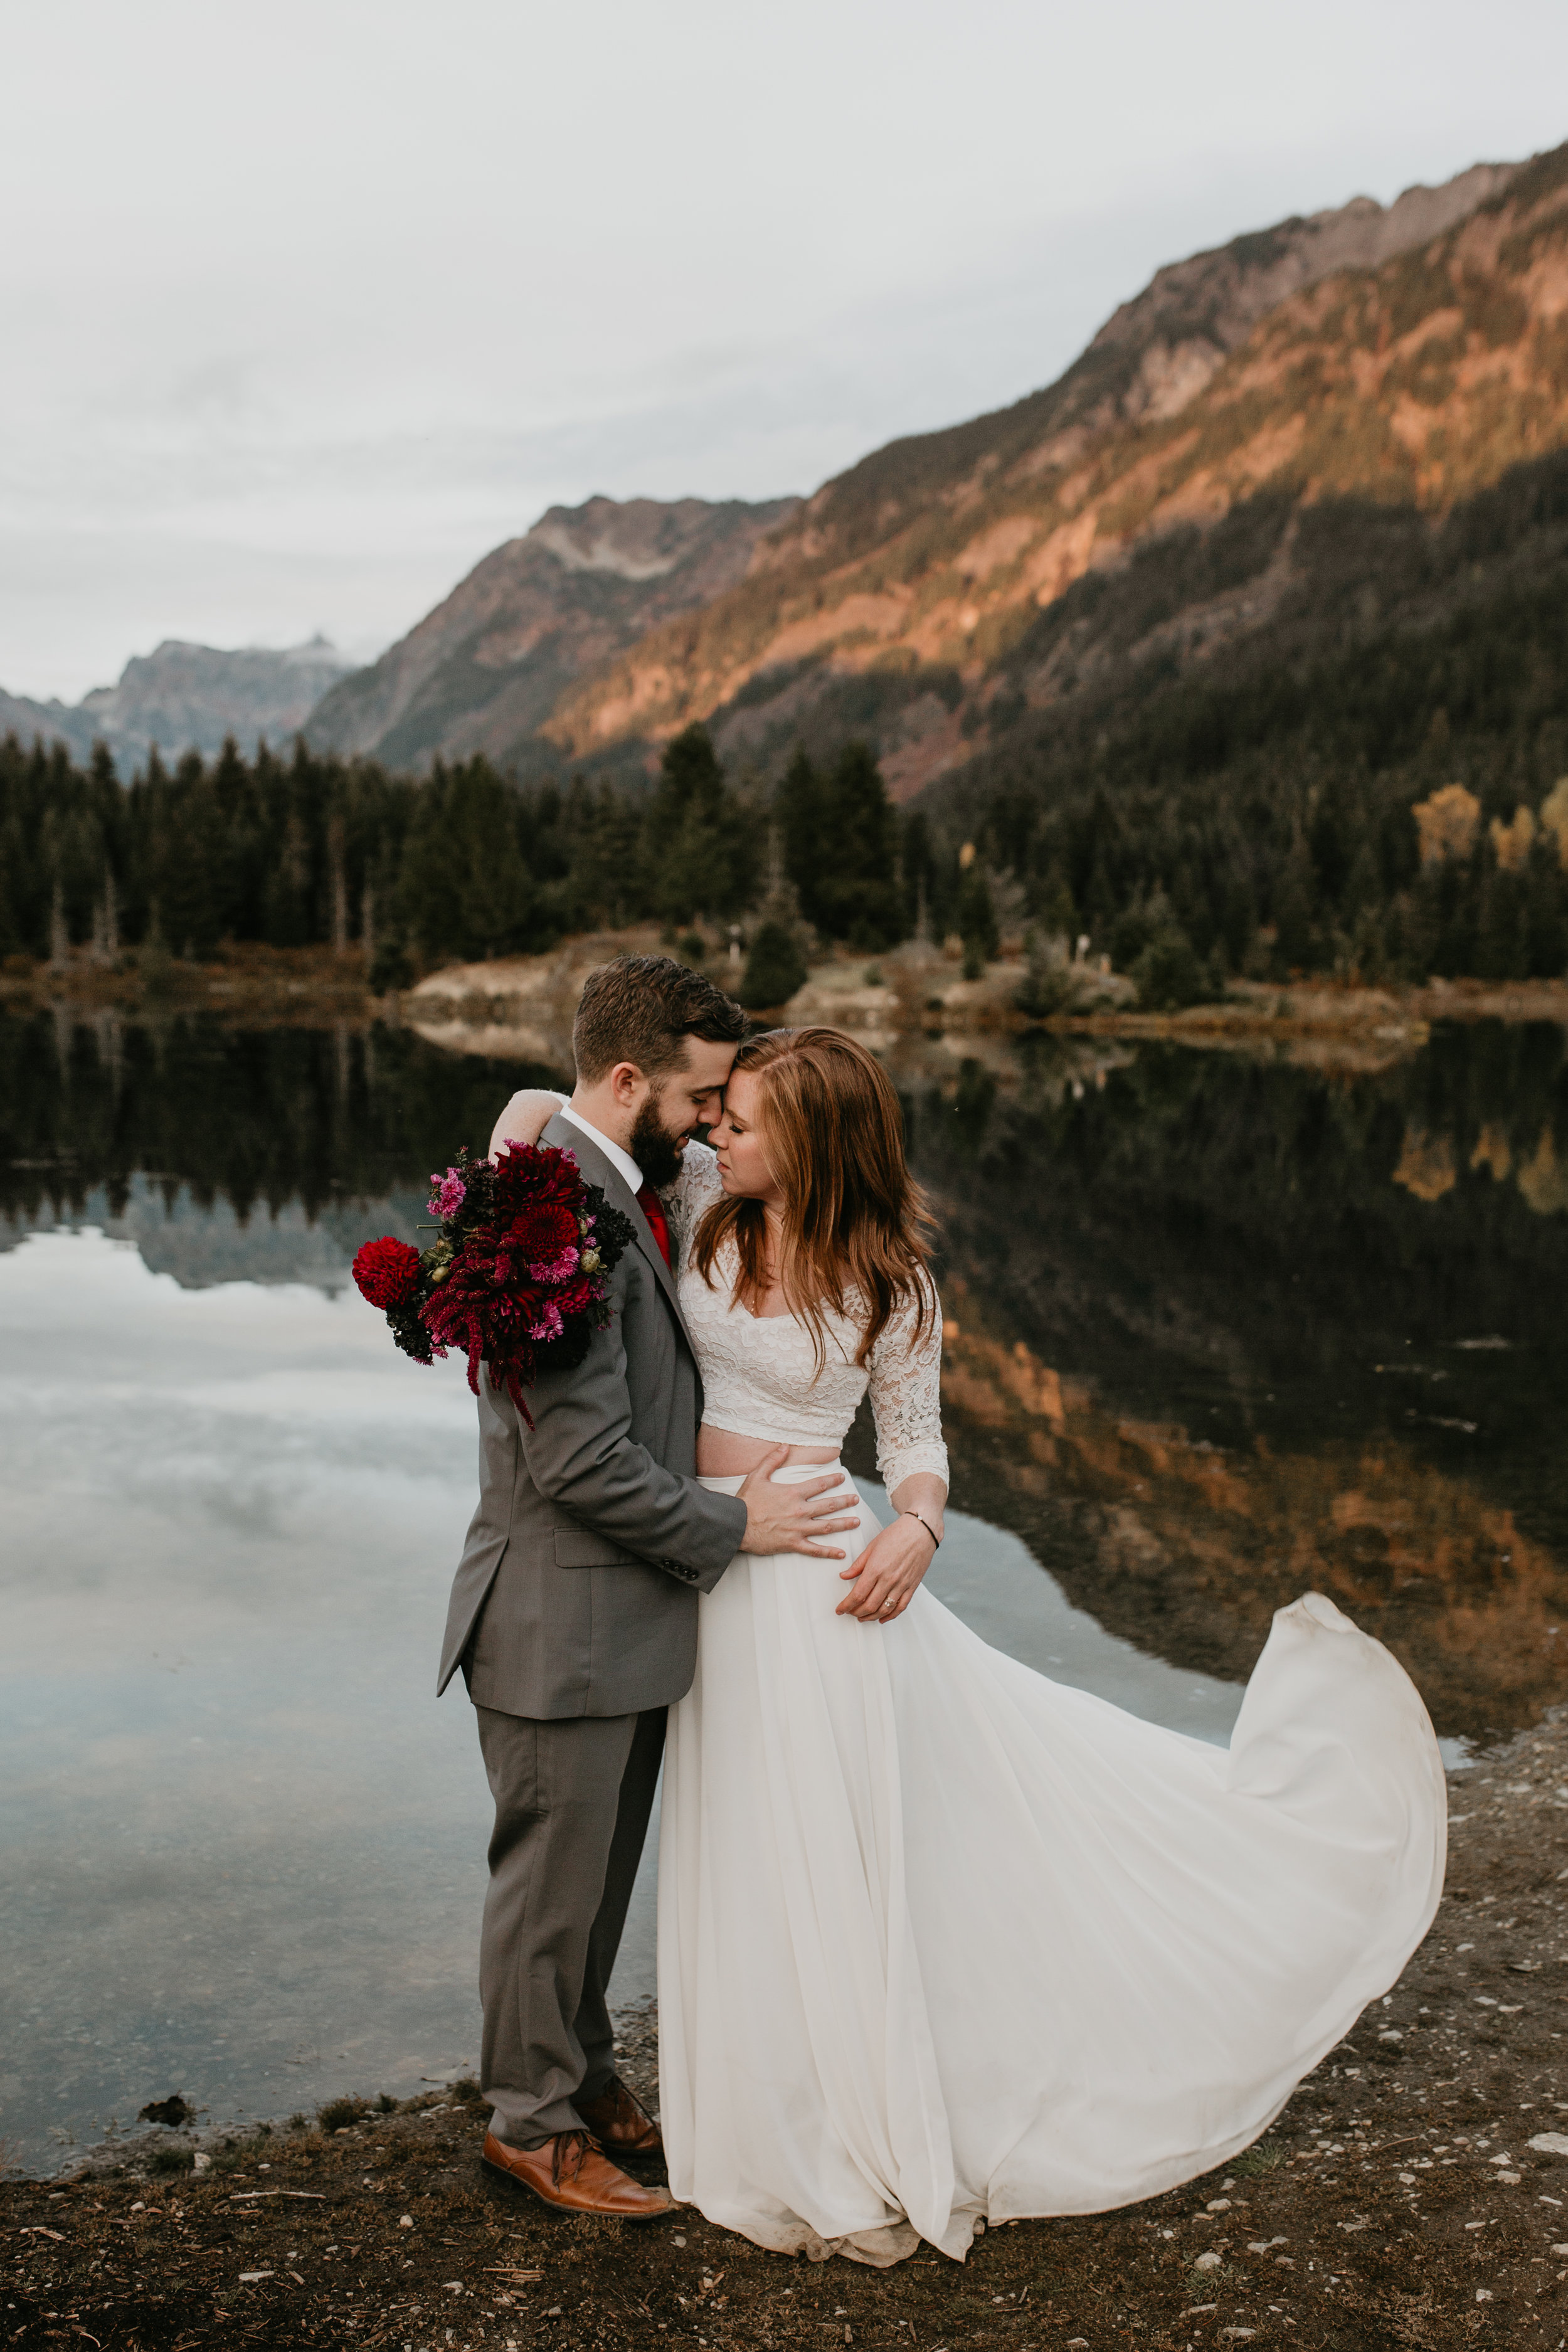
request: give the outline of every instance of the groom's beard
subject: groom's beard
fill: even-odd
[[[629,1139],[628,1151],[641,1171],[645,1181],[659,1192],[673,1183],[680,1173],[687,1134],[672,1135],[662,1125],[658,1097],[650,1095],[639,1110]]]

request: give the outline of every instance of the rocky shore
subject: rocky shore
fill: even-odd
[[[970,979],[952,956],[910,944],[879,959],[839,954],[812,966],[805,985],[784,1004],[758,1017],[795,1025],[821,1023],[849,1029],[877,1051],[893,1051],[923,1036],[949,1038],[972,1052],[1034,1032],[1089,1040],[1169,1038],[1200,1048],[1283,1055],[1294,1062],[1363,1070],[1385,1067],[1426,1045],[1434,1021],[1459,1019],[1548,1020],[1568,1024],[1568,982],[1433,982],[1418,989],[1371,989],[1315,981],[1277,985],[1235,981],[1222,1000],[1170,1013],[1141,1010],[1131,981],[1087,963],[1065,967],[1061,1009],[1035,1016],[1019,1008],[1029,969],[1022,955],[1001,957]],[[598,935],[569,942],[550,957],[504,959],[432,972],[401,999],[404,1020],[427,1041],[453,1052],[511,1058],[555,1068],[568,1066],[572,1017],[584,976],[593,964],[624,950],[649,952],[659,943],[650,926],[645,931]],[[709,968],[722,985],[740,972],[716,958]]]
[[[390,2352],[500,2352],[660,2345],[690,2352],[847,2344],[942,2352],[1097,2352],[1125,2345],[1163,2352],[1250,2344],[1351,2352],[1561,2347],[1568,2321],[1568,1724],[1553,1717],[1453,1778],[1449,1883],[1436,1926],[1401,1981],[1300,2089],[1269,2134],[1231,2167],[1163,2198],[1102,2217],[1013,2223],[984,2234],[962,2268],[927,2250],[889,2273],[771,2256],[688,2212],[650,2229],[563,2219],[490,2183],[477,2163],[481,2116],[471,2083],[410,2103],[342,2103],[257,2135],[164,2127],[99,2153],[67,2178],[0,2185],[1,2342],[20,2351],[84,2343],[116,2352],[193,2352],[208,2346],[390,2347]],[[657,2084],[656,2021],[645,2013],[623,2021],[623,2071],[650,2098]]]
[[[839,951],[811,965],[805,983],[787,1003],[761,1013],[762,1021],[841,1025],[880,1052],[938,1036],[982,1052],[1033,1031],[1089,1040],[1169,1038],[1200,1048],[1281,1055],[1295,1062],[1364,1070],[1384,1067],[1420,1049],[1436,1020],[1568,1021],[1568,982],[1432,981],[1420,987],[1366,988],[1318,979],[1275,984],[1235,980],[1220,1000],[1173,1011],[1142,1010],[1131,980],[1088,961],[1063,967],[1058,1010],[1026,1013],[1028,964],[1021,951],[1003,954],[970,978],[954,954],[911,942],[879,958]],[[571,1024],[586,971],[616,953],[665,951],[654,925],[574,937],[548,953],[438,968],[402,992],[373,994],[360,950],[229,944],[205,963],[131,950],[109,964],[79,949],[60,966],[13,957],[0,974],[0,1004],[16,1013],[43,1006],[78,1018],[103,1011],[150,1020],[201,1011],[240,1025],[402,1020],[428,1042],[456,1054],[516,1061],[558,1071],[570,1066]],[[716,944],[706,967],[720,985],[736,986],[742,967]]]
[[[327,1021],[368,1024],[383,1003],[370,992],[363,956],[357,947],[340,952],[329,947],[274,948],[257,943],[230,943],[207,961],[196,961],[149,950],[129,950],[109,961],[79,948],[58,964],[14,956],[0,970],[0,1009],[20,1014],[41,1008],[79,1019],[117,1013],[127,1019],[153,1021],[200,1012],[242,1024],[319,1025]]]

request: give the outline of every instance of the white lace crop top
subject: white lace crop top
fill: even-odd
[[[713,1150],[693,1140],[686,1149],[681,1176],[664,1197],[676,1246],[679,1297],[703,1382],[705,1423],[736,1433],[775,1442],[837,1446],[847,1433],[868,1385],[876,1426],[879,1472],[889,1492],[916,1472],[949,1478],[940,1412],[941,1313],[933,1286],[924,1326],[916,1340],[912,1309],[891,1318],[864,1366],[854,1361],[860,1333],[848,1318],[830,1313],[825,1319],[826,1360],[818,1370],[811,1331],[793,1315],[758,1318],[731,1300],[735,1266],[733,1246],[715,1260],[711,1287],[690,1265],[691,1243],[701,1212],[722,1192]]]

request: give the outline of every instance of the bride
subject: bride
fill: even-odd
[[[875,1058],[845,1034],[816,1027],[754,1037],[738,1052],[710,1149],[691,1142],[668,1203],[679,1248],[679,1296],[705,1388],[697,1465],[703,1484],[728,1492],[787,1444],[777,1479],[809,1479],[831,1464],[868,1386],[892,1523],[860,1507],[844,1564],[798,1553],[738,1557],[700,1602],[697,1677],[668,1717],[659,1857],[658,1977],[661,2123],[673,2194],[766,2248],[891,2264],[924,2239],[958,2259],[988,2221],[1102,2210],[1161,2192],[1226,2161],[1265,2129],[1298,2084],[1395,1978],[1435,1916],[1444,1869],[1446,1784],[1429,1718],[1393,1656],[1317,1594],[1278,1612],[1226,1750],[1149,1724],[991,1650],[921,1587],[942,1535],[947,1470],[940,1422],[941,1315],[921,1236],[930,1221],[905,1164],[898,1096]]]

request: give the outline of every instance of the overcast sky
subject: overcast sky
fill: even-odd
[[[1568,135],[1568,6],[1542,0],[1320,0],[1310,10],[1264,0],[795,0],[764,7],[741,0],[277,0],[221,7],[198,0],[0,0],[6,113],[0,150],[0,687],[72,698],[166,636],[285,645],[320,627],[361,656],[403,633],[492,545],[589,493],[763,497],[809,488],[883,441],[1001,405],[1057,375],[1107,313],[1163,262],[1274,220],[1554,145]]]

